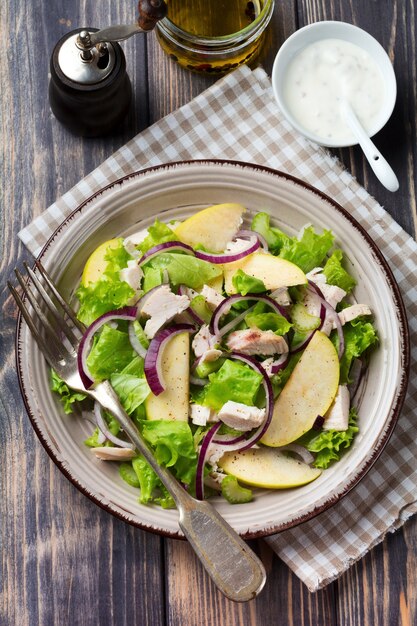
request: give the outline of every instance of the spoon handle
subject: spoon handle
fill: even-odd
[[[352,109],[348,103],[344,103],[342,110],[345,121],[347,122],[358,141],[372,169],[379,180],[383,184],[385,188],[392,192],[398,191],[399,185],[398,179],[393,170],[387,161],[371,140],[363,128]]]

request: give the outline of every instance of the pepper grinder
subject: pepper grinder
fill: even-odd
[[[126,71],[126,60],[121,46],[117,43],[138,33],[147,33],[153,29],[157,21],[165,17],[167,10],[164,0],[139,0],[138,7],[139,15],[137,23],[113,26],[100,30],[93,28],[79,28],[68,33],[58,41],[53,51],[50,62],[49,100],[52,111],[59,121],[76,135],[87,137],[95,137],[108,134],[122,122],[129,109],[132,92],[130,80]]]

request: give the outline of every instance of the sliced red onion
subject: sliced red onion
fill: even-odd
[[[242,229],[236,234],[236,238],[247,238],[256,237],[259,241],[260,244],[267,253],[269,249],[268,244],[266,240],[261,234],[256,231],[255,231],[248,229]]]
[[[310,342],[313,336],[317,329],[314,329],[308,333],[302,341],[294,346],[291,346],[290,353],[293,354],[297,353],[305,349]]]
[[[288,320],[289,318],[287,311],[269,296],[257,294],[248,294],[244,296],[239,294],[237,294],[225,298],[216,308],[213,313],[210,323],[210,330],[211,334],[220,337],[230,330],[230,325],[227,325],[220,330],[220,321],[221,317],[229,312],[233,304],[242,301],[252,301],[263,302],[272,308],[275,312],[284,317]],[[248,311],[246,311],[233,320],[235,326],[239,322],[235,321],[240,317],[239,321],[244,318]]]
[[[95,383],[88,369],[87,362],[87,358],[91,343],[94,335],[102,326],[110,321],[127,320],[132,321],[136,319],[138,311],[137,307],[131,307],[127,306],[116,310],[110,311],[97,318],[86,330],[80,342],[77,355],[77,359],[79,374],[85,388],[88,389]]]
[[[234,262],[243,258],[244,258],[259,249],[260,245],[258,238],[254,238],[250,241],[248,241],[248,246],[243,250],[239,252],[235,253],[228,252],[219,254],[208,253],[203,251],[197,250],[195,252],[196,257],[214,264],[221,264]]]
[[[307,450],[304,446],[295,443],[291,443],[286,445],[279,448],[280,451],[288,451],[292,452],[301,458],[302,461],[308,465],[310,465],[314,462],[314,457],[309,450]]]
[[[212,442],[224,446],[233,446],[247,440],[247,432],[239,435],[227,434],[218,434]]]
[[[339,316],[336,311],[326,300],[317,284],[312,281],[309,281],[309,286],[310,292],[316,293],[320,299],[321,304],[325,307],[326,313],[329,317],[335,324],[338,335],[338,355],[339,361],[342,357],[344,352],[345,344],[344,338],[343,329]]]
[[[205,466],[209,453],[209,449],[215,435],[222,424],[222,422],[217,422],[212,426],[206,434],[202,441],[201,447],[197,463],[196,476],[196,497],[199,501],[204,499],[204,470]]]
[[[243,321],[246,316],[249,312],[253,310],[254,306],[252,306],[247,309],[241,313],[232,320],[227,324],[222,327],[217,336],[219,338],[227,334],[228,333],[242,321]]]
[[[144,253],[142,257],[139,259],[138,264],[140,266],[146,263],[159,254],[163,252],[171,252],[178,251],[183,252],[190,255],[194,255],[194,251],[192,247],[187,244],[183,243],[179,241],[171,241],[169,242],[162,243],[154,246]]]
[[[107,439],[116,445],[124,448],[135,449],[135,445],[132,443],[121,439],[112,434],[108,427],[102,412],[102,408],[100,404],[96,401],[94,404],[94,414],[97,426],[99,430],[105,437],[104,441],[100,441],[101,444]]]
[[[147,350],[141,343],[137,337],[135,331],[133,322],[130,322],[128,328],[128,332],[129,340],[132,346],[132,347],[138,354],[140,357],[145,358]]]
[[[325,420],[324,416],[320,415],[318,415],[315,420],[312,426],[312,429],[318,431],[320,431],[322,428]]]
[[[276,360],[271,364],[270,370],[272,374],[276,374],[287,366],[290,357],[290,353],[288,352],[283,354]]]
[[[164,391],[165,387],[161,367],[162,356],[164,348],[169,340],[174,336],[183,332],[195,332],[195,327],[190,324],[178,324],[160,330],[151,341],[146,354],[144,362],[144,373],[149,386],[154,395],[158,395]]]

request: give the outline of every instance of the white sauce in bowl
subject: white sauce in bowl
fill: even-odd
[[[383,108],[385,97],[385,84],[380,68],[367,51],[356,45],[341,39],[323,39],[307,46],[295,56],[289,65],[283,81],[283,98],[289,111],[299,125],[323,140],[324,145],[327,140],[348,144],[357,142],[341,116],[341,102],[348,100],[365,130],[370,133],[375,125],[375,120]]]

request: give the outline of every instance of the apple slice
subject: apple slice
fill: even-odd
[[[150,393],[145,402],[145,407],[148,419],[157,420],[188,421],[189,413],[189,333],[181,333],[174,336],[167,344],[162,354],[161,367],[162,373],[166,386],[165,390],[158,396]]]
[[[291,262],[268,253],[260,252],[256,252],[250,255],[232,263],[228,263],[223,265],[226,293],[230,294],[237,293],[232,281],[234,274],[240,269],[248,275],[263,281],[267,290],[274,290],[283,287],[288,287],[307,283],[307,279],[304,273],[298,266]]]
[[[96,248],[90,256],[87,261],[84,268],[81,280],[82,285],[85,286],[89,283],[97,282],[102,276],[107,264],[105,257],[109,249],[116,248],[119,244],[119,239],[113,239],[106,241]]]
[[[194,247],[199,244],[204,246],[208,250],[215,253],[219,253],[224,251],[228,242],[234,238],[242,223],[242,216],[246,209],[240,204],[226,203],[211,206],[198,212],[183,222],[175,229],[175,233],[179,240]]]
[[[340,369],[338,355],[330,339],[320,331],[316,331],[306,348],[274,405],[274,409],[271,422],[261,441],[265,445],[276,447],[285,445],[297,439],[306,432],[311,429],[318,415],[323,415],[327,412],[335,397],[338,389]]]
[[[321,470],[311,467],[303,462],[290,457],[280,451],[269,448],[254,448],[239,452],[228,452],[224,454],[218,463],[226,473],[234,475],[240,482],[250,485],[265,488],[275,489],[297,487],[308,483],[314,480],[321,474]]]

